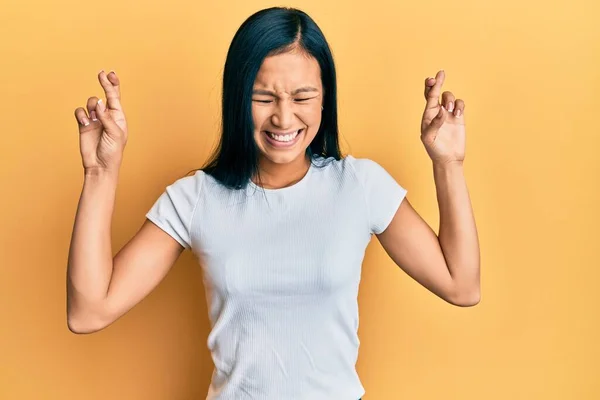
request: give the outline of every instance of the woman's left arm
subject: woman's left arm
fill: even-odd
[[[407,199],[403,200],[396,214],[385,231],[379,234],[378,238],[384,248],[397,265],[418,282],[437,295],[452,304],[460,306],[474,306],[480,301],[480,252],[477,230],[464,174],[463,164],[465,151],[464,101],[455,98],[451,92],[443,92],[441,105],[438,99],[445,76],[444,71],[439,71],[435,78],[428,78],[425,83],[425,92],[426,104],[421,129],[421,139],[433,163],[433,171],[440,216],[439,237],[414,209]]]

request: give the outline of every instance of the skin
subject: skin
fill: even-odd
[[[433,173],[440,216],[439,231],[437,235],[433,230],[414,209],[406,197],[386,230],[377,236],[380,243],[396,264],[410,276],[430,291],[453,305],[464,307],[474,306],[480,302],[480,251],[477,231],[463,168],[466,138],[464,114],[465,102],[461,99],[457,99],[452,92],[446,91],[442,93],[442,86],[445,80],[445,72],[441,69],[434,78],[426,78],[424,88],[425,105],[421,125],[421,140],[432,161]]]
[[[307,172],[310,164],[305,155],[306,150],[316,135],[321,123],[323,95],[319,63],[313,58],[300,51],[296,50],[291,52],[268,57],[264,61],[258,72],[253,89],[252,104],[252,112],[255,129],[254,137],[260,152],[259,161],[260,185],[266,188],[280,188],[292,185],[301,179]],[[299,141],[292,148],[278,149],[269,144],[265,132],[272,132],[278,134],[292,132],[304,128]],[[258,185],[258,176],[252,179]]]
[[[98,80],[104,91],[107,102],[101,102],[96,96],[88,98],[86,106],[75,109],[85,179],[72,234],[67,271],[67,320],[69,329],[75,333],[92,333],[107,327],[126,313],[152,291],[166,275],[184,249],[177,241],[149,220],[145,220],[139,231],[112,257],[110,229],[120,165],[128,136],[127,124],[121,103],[121,82],[115,73],[100,71]],[[387,229],[377,236],[384,249],[398,266],[426,288],[448,302],[458,306],[471,306],[480,302],[479,250],[478,237],[463,170],[465,146],[464,102],[449,92],[440,93],[446,74],[440,70],[435,77],[426,79],[424,92],[426,103],[421,125],[421,139],[431,159],[440,214],[439,236],[435,233],[413,208],[407,198],[403,200]],[[255,81],[255,90],[267,90],[273,93],[258,92],[253,96],[252,111],[256,130],[254,134],[260,153],[260,171],[263,187],[278,188],[294,184],[306,174],[310,164],[303,154],[315,136],[321,122],[323,91],[317,62],[299,51],[266,58]],[[305,127],[304,137],[291,149],[282,150],[268,146],[263,131],[288,132]],[[293,94],[297,89],[309,86],[316,90]]]
[[[426,78],[424,87],[425,105],[421,125],[421,140],[432,162],[440,215],[439,237],[412,206],[407,198],[403,200],[388,228],[377,236],[382,246],[398,267],[430,291],[446,301],[457,306],[471,306],[477,304],[480,298],[479,267],[479,247],[476,228],[463,170],[465,146],[464,100],[458,99],[449,91],[440,93],[445,79],[445,71],[439,71],[434,78]],[[309,164],[303,154],[315,136],[321,122],[322,88],[318,63],[312,58],[298,51],[265,58],[255,81],[252,108],[255,127],[254,138],[260,150],[260,174],[264,188],[280,188],[294,184],[306,174]],[[265,131],[287,133],[305,127],[304,137],[291,149],[277,149],[270,146],[265,136]],[[296,89],[309,86],[316,90],[295,94]]]

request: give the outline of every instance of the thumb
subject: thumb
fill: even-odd
[[[428,128],[427,127],[427,131],[431,132],[432,131],[437,131],[443,124],[445,120],[447,115],[447,111],[443,105],[442,105],[437,115],[432,120]]]
[[[107,111],[106,106],[102,100],[103,99],[99,99],[96,106],[96,114],[98,118],[102,124],[104,129],[109,136],[115,139],[120,138],[120,129]]]

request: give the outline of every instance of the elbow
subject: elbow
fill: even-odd
[[[481,299],[481,292],[479,288],[474,290],[464,291],[457,292],[450,300],[449,298],[449,303],[459,307],[471,307],[475,306],[480,303]]]
[[[106,318],[102,318],[95,313],[89,312],[75,312],[68,310],[67,313],[67,326],[70,332],[77,334],[90,334],[102,330],[110,324]]]
[[[478,305],[481,300],[481,284],[478,270],[477,275],[472,279],[467,280],[463,279],[459,280],[454,278],[450,296],[447,301],[452,304],[459,307],[472,307]]]
[[[90,321],[84,318],[76,318],[68,316],[67,319],[67,326],[70,332],[77,334],[90,334],[101,330],[107,326],[94,321]]]
[[[480,296],[472,296],[467,299],[460,302],[454,305],[461,307],[472,307],[478,305],[480,301]]]
[[[110,316],[112,315],[106,309],[105,302],[95,302],[87,300],[83,300],[75,301],[71,296],[67,297],[66,317],[67,327],[69,331],[75,334],[90,334],[101,330],[108,326],[112,322]]]

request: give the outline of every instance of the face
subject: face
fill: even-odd
[[[303,157],[307,148],[316,135],[321,122],[323,91],[319,66],[317,61],[299,52],[292,52],[265,58],[259,70],[253,87],[252,104],[252,112],[255,130],[254,137],[261,154],[261,158],[277,164],[286,164]]]

